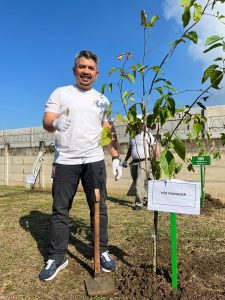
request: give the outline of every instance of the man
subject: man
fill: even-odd
[[[130,166],[131,176],[135,185],[136,193],[135,201],[134,210],[141,210],[146,203],[147,195],[147,183],[148,179],[146,167],[145,162],[145,157],[147,157],[148,163],[147,169],[150,169],[150,165],[149,160],[151,154],[156,157],[157,155],[156,146],[153,135],[147,130],[144,130],[145,127],[142,121],[142,126],[138,131],[138,128],[134,138],[130,139],[129,146],[125,159],[122,164],[126,169],[127,165],[127,162],[130,157],[132,157],[132,162],[131,160]],[[142,117],[143,116],[138,115],[137,117],[142,120]],[[144,147],[146,150],[145,152]]]
[[[107,98],[91,87],[98,76],[98,57],[90,51],[83,50],[76,55],[73,70],[76,80],[76,84],[57,88],[50,96],[46,104],[45,112],[43,120],[43,128],[49,132],[55,132],[55,141],[54,164],[55,169],[52,189],[53,201],[51,220],[49,251],[48,261],[39,276],[41,280],[48,281],[53,279],[59,271],[67,266],[68,262],[66,255],[69,237],[69,228],[68,221],[69,213],[80,179],[82,183],[90,211],[92,243],[94,243],[94,211],[95,191],[96,187],[100,192],[100,262],[102,270],[108,272],[115,271],[116,267],[116,263],[108,253],[108,218],[106,202],[106,172],[103,149],[100,144],[102,128],[109,128],[112,135],[112,140],[108,147],[112,157],[113,174],[118,180],[122,175],[122,169],[120,165],[119,155],[117,145],[117,137],[108,112],[109,102]]]

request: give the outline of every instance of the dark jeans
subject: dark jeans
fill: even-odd
[[[50,230],[49,259],[59,260],[63,258],[67,251],[69,239],[69,211],[72,206],[74,196],[75,196],[80,179],[86,195],[87,202],[89,207],[90,213],[91,236],[93,243],[94,231],[94,209],[95,193],[94,189],[97,188],[100,190],[100,248],[102,252],[106,251],[108,246],[108,216],[106,202],[106,169],[104,160],[96,162],[79,165],[69,165],[55,164],[55,172],[52,189],[53,202],[52,213],[50,221],[51,225]]]

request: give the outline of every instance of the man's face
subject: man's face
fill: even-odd
[[[77,87],[83,90],[90,90],[94,81],[97,79],[99,71],[98,70],[96,63],[91,59],[86,59],[85,57],[81,57],[78,61],[76,66],[73,68],[73,72],[76,78],[76,83]]]

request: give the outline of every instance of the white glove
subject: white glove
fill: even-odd
[[[128,161],[124,160],[121,165],[123,166],[121,167],[127,168],[128,164],[127,166],[127,162]]]
[[[61,132],[65,131],[70,125],[71,123],[71,119],[67,116],[64,114],[62,114],[59,118],[53,121],[53,127],[57,130]]]
[[[119,180],[117,179],[121,178],[122,174],[122,167],[120,163],[120,160],[118,158],[114,158],[112,161],[112,163],[113,175],[115,176],[115,180]]]

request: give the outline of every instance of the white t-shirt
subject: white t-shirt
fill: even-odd
[[[69,107],[69,116],[71,120],[71,124],[67,130],[63,132],[55,131],[55,153],[54,162],[61,164],[72,165],[94,162],[104,159],[104,155],[103,150],[100,144],[102,128],[102,122],[107,121],[111,121],[111,116],[106,113],[109,106],[109,101],[105,96],[93,89],[87,91],[83,91],[72,85],[60,87],[53,91],[48,100],[45,106],[45,112],[54,112],[61,115]]]
[[[141,132],[141,133],[137,135],[132,139],[130,141],[131,151],[131,155],[132,159],[141,159],[145,158],[144,147],[144,132]],[[155,143],[153,135],[149,132],[147,131],[146,130],[145,135],[146,144],[145,142],[147,158],[148,156],[149,158],[149,146],[151,146]]]

